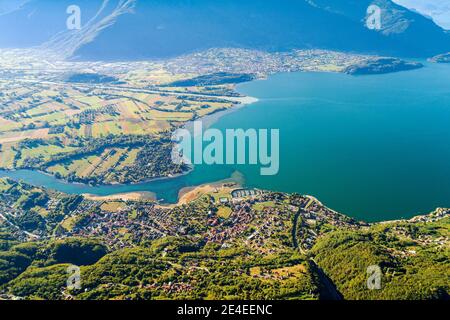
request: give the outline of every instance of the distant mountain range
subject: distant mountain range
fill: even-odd
[[[445,29],[450,30],[450,0],[395,0],[393,1],[403,6],[417,11],[424,15],[428,16],[432,19],[439,25]]]
[[[127,60],[170,57],[214,47],[235,47],[273,51],[284,51],[299,48],[317,48],[406,57],[429,57],[450,51],[450,34],[437,25],[430,19],[387,0],[184,0],[80,0],[76,2],[82,10],[82,30],[67,30],[66,21],[69,16],[66,12],[67,6],[74,4],[73,0],[11,0],[7,6],[0,0],[0,29],[8,32],[0,32],[0,47],[16,47],[20,48],[38,46],[55,50],[67,57],[88,60]],[[373,4],[381,8],[381,30],[369,30],[366,25],[368,7]]]

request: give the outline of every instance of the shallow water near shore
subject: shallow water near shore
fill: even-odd
[[[176,203],[180,189],[229,178],[237,170],[245,176],[245,186],[264,189],[313,195],[331,208],[359,219],[370,221],[398,219],[432,211],[437,207],[450,207],[450,65],[427,64],[420,70],[383,75],[355,77],[342,74],[324,73],[296,73],[275,75],[264,81],[256,81],[240,85],[238,90],[245,95],[256,97],[260,101],[218,118],[212,126],[221,130],[239,128],[280,129],[280,173],[275,176],[260,176],[260,166],[212,166],[200,165],[187,175],[135,185],[124,185],[93,187],[75,184],[66,184],[42,173],[26,171],[0,172],[0,176],[5,176],[65,192],[79,194],[88,193],[102,196],[120,193],[151,191],[166,202]]]

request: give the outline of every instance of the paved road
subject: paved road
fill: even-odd
[[[248,97],[235,97],[221,96],[202,94],[192,93],[176,92],[172,91],[156,90],[137,88],[122,86],[99,85],[93,84],[86,84],[70,83],[62,82],[42,81],[27,79],[14,79],[15,84],[18,82],[42,85],[67,86],[71,86],[75,88],[90,89],[109,90],[113,91],[130,92],[136,93],[157,94],[163,94],[175,96],[181,96],[196,97],[212,99],[219,99],[239,103],[247,104],[256,102],[258,100],[256,98]]]

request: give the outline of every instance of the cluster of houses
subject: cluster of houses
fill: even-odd
[[[228,248],[235,243],[244,244],[257,251],[269,254],[279,247],[291,244],[303,250],[310,250],[322,233],[331,227],[340,228],[358,228],[365,225],[326,207],[313,197],[267,192],[251,189],[237,189],[230,192],[228,196],[216,197],[211,196],[203,202],[195,201],[182,206],[162,207],[152,202],[142,201],[133,201],[123,202],[115,209],[107,211],[108,202],[84,199],[64,217],[75,221],[72,228],[64,227],[64,231],[52,233],[60,237],[100,237],[112,248],[121,248],[133,246],[144,241],[149,241],[167,236],[200,235],[208,242],[216,243]],[[0,203],[0,223],[10,229],[18,239],[29,240],[33,235],[10,223],[22,212],[5,203]],[[410,222],[432,222],[447,217],[450,213],[449,209],[439,209],[432,214],[414,218]],[[61,209],[61,203],[65,198],[63,194],[56,193],[51,195],[45,209],[50,213]],[[417,239],[425,243],[430,241],[439,245],[448,245],[449,238],[423,238]],[[52,234],[50,229],[48,234],[34,235],[40,239],[48,238]],[[218,213],[220,208],[226,209],[230,212],[224,216]]]
[[[163,290],[165,293],[170,294],[185,293],[191,291],[192,291],[193,288],[191,284],[185,283],[178,283],[168,282],[170,283],[161,284],[163,285],[155,284],[149,285],[145,287],[146,289],[155,290],[155,289],[159,290]]]
[[[229,218],[215,227],[210,229],[207,238],[208,241],[222,244],[229,240],[240,236],[247,230],[248,226],[252,221],[254,217],[254,213],[253,213],[249,204],[243,204],[245,205],[240,205],[233,208],[233,211]]]
[[[135,244],[143,241],[154,240],[166,236],[165,228],[155,222],[153,218],[158,219],[158,210],[154,216],[154,212],[149,211],[154,205],[149,205],[145,212],[140,212],[134,217],[130,214],[136,210],[132,205],[126,206],[116,212],[108,212],[103,210],[90,212],[86,218],[84,223],[73,230],[71,236],[92,236],[101,237],[109,247],[120,248],[129,247]]]
[[[271,74],[283,72],[314,71],[321,71],[324,66],[335,66],[338,70],[361,61],[365,57],[360,55],[323,50],[294,50],[289,52],[277,53],[271,53],[253,50],[230,48],[215,48],[204,51],[195,53],[164,62],[164,68],[174,74],[202,74],[225,73],[251,74],[263,78]]]
[[[287,207],[282,208],[266,207],[258,213],[257,219],[258,223],[257,228],[251,235],[247,237],[245,243],[255,250],[265,254],[275,253],[275,248],[281,245],[280,244],[275,237],[276,234],[284,232],[290,228],[289,224],[290,218],[295,211],[292,211]]]

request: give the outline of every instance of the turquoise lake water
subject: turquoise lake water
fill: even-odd
[[[342,74],[324,73],[296,73],[275,75],[264,81],[257,81],[240,85],[238,91],[250,96],[257,97],[260,101],[223,116],[212,126],[221,130],[232,128],[280,129],[280,173],[276,176],[260,176],[259,166],[196,166],[194,171],[185,176],[130,186],[111,186],[93,187],[63,183],[41,173],[21,171],[0,174],[69,193],[89,193],[101,195],[138,191],[152,191],[167,202],[176,202],[180,189],[228,178],[238,170],[244,177],[246,186],[264,189],[313,195],[331,208],[359,219],[374,221],[403,218],[429,212],[438,207],[450,207],[450,65],[426,64],[425,69],[384,75],[354,77]]]

